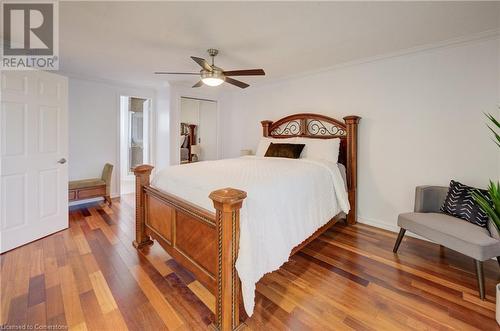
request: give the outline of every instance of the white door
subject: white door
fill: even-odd
[[[0,97],[1,107],[0,126],[1,130],[0,139],[1,150],[0,175],[0,204],[1,208],[0,215],[0,251],[4,252],[68,227],[68,165],[66,161],[68,148],[67,107],[67,78],[42,71],[3,71],[1,75],[1,93]]]
[[[214,160],[218,158],[217,147],[217,103],[213,101],[202,100],[199,104],[199,123],[198,136],[199,142],[201,149],[201,156],[200,160]]]

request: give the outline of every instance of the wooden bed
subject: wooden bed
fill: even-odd
[[[197,279],[213,293],[216,299],[215,323],[211,326],[216,330],[236,330],[244,324],[240,322],[240,286],[235,264],[237,256],[239,236],[239,211],[246,196],[246,192],[233,188],[222,188],[211,193],[209,197],[213,200],[215,213],[204,209],[175,196],[156,189],[150,186],[150,175],[153,167],[149,165],[139,165],[134,171],[136,178],[136,240],[132,243],[138,249],[153,243],[153,238],[179,263],[193,273]],[[357,128],[360,116],[345,116],[343,122],[323,115],[304,113],[288,116],[277,121],[262,121],[263,136],[277,138],[303,137],[315,139],[341,138],[339,162],[346,166],[348,194],[351,210],[347,216],[347,223],[352,224],[356,223],[357,139]],[[325,231],[340,219],[340,213],[294,249],[292,255]]]

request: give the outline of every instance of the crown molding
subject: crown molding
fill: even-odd
[[[259,88],[301,78],[312,76],[349,67],[376,62],[387,60],[393,58],[410,55],[447,48],[455,47],[460,45],[496,39],[500,37],[500,29],[494,29],[446,40],[438,42],[409,48],[397,51],[350,61],[337,64],[332,66],[284,76],[279,78],[271,79],[261,83],[254,84],[253,88]],[[500,39],[499,40],[499,48],[500,46]]]

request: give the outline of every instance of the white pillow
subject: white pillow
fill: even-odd
[[[328,139],[323,139],[307,138],[297,137],[294,143],[305,144],[305,146],[301,154],[300,158],[313,159],[322,159],[330,161],[337,163],[338,162],[340,143],[340,138]]]
[[[295,137],[291,138],[283,138],[281,139],[279,138],[261,137],[256,152],[256,156],[264,157],[267,150],[268,149],[271,142],[276,143],[295,143],[296,139]]]

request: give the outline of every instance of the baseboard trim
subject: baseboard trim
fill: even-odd
[[[381,221],[367,218],[363,217],[358,217],[358,223],[369,225],[374,227],[383,229],[392,232],[397,233],[401,230],[400,229],[397,225],[393,224],[389,224]],[[407,230],[406,235],[409,236],[426,241],[431,242],[433,242],[430,240],[415,234],[408,231]]]

